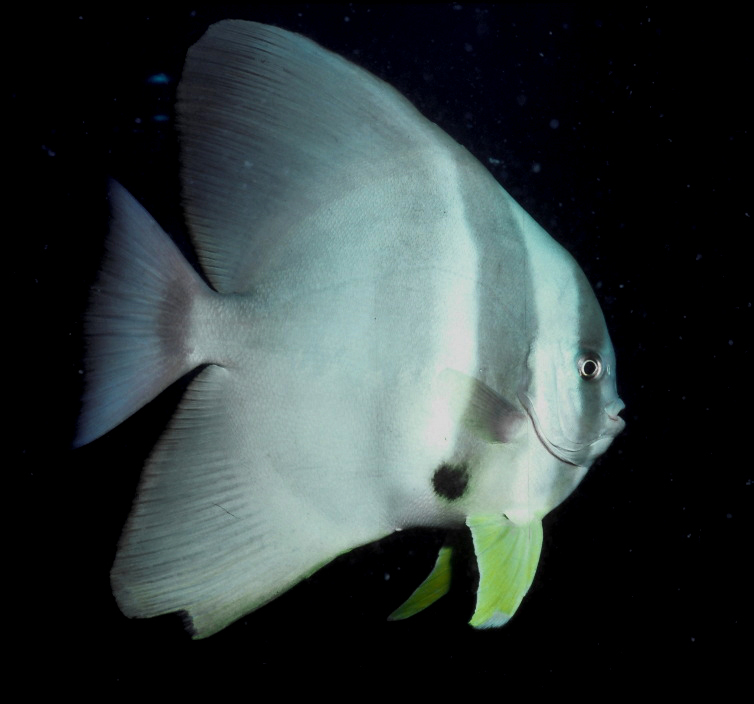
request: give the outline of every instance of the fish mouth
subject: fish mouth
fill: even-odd
[[[608,406],[605,410],[610,420],[617,423],[617,425],[611,428],[610,432],[605,434],[614,437],[618,435],[624,429],[626,424],[624,419],[619,416],[619,413],[625,408],[625,404],[621,399],[617,399]]]
[[[518,396],[531,421],[537,435],[544,448],[557,459],[574,467],[588,467],[592,459],[604,452],[615,436],[621,432],[625,426],[625,421],[617,415],[624,406],[622,401],[617,402],[607,409],[608,418],[612,421],[609,432],[602,433],[593,440],[580,443],[564,438],[557,443],[549,439],[538,416],[531,398],[525,392],[519,392]],[[602,443],[605,447],[595,453],[593,449],[598,449]]]

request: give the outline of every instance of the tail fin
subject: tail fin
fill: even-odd
[[[74,446],[81,446],[103,435],[130,416],[199,363],[191,353],[187,338],[190,333],[190,316],[195,298],[208,288],[159,225],[123,186],[113,181],[110,186],[111,224],[102,269],[92,292],[85,321],[86,350],[85,367],[85,388]]]

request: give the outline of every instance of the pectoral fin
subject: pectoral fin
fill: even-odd
[[[471,432],[484,441],[493,444],[510,442],[517,436],[526,423],[527,416],[522,410],[481,381],[453,369],[446,369],[441,372],[440,379],[444,394],[450,403],[463,408],[462,423]]]
[[[467,524],[471,530],[474,547],[477,556],[479,575],[479,584],[476,609],[469,624],[477,628],[489,628],[502,626],[512,617],[531,586],[541,552],[543,534],[541,521],[537,520],[522,526],[513,525],[504,516],[482,515],[467,517]]]
[[[439,552],[437,560],[432,570],[428,576],[404,603],[387,618],[392,621],[406,619],[425,609],[448,592],[450,585],[452,548],[444,545]]]

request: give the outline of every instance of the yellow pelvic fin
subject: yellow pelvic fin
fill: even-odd
[[[489,628],[502,626],[512,617],[531,586],[540,556],[543,536],[541,521],[537,520],[522,526],[513,525],[503,516],[491,515],[469,516],[466,520],[471,532],[479,569],[479,584],[476,609],[469,624],[476,628]]]
[[[387,618],[392,621],[405,619],[425,609],[448,592],[450,586],[451,572],[451,563],[452,547],[445,546],[440,549],[435,565],[429,575],[403,604]]]

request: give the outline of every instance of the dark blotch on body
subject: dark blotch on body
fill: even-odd
[[[435,493],[441,497],[450,500],[456,500],[462,497],[468,487],[469,475],[468,466],[464,464],[455,465],[446,463],[440,466],[435,472],[432,480]]]

